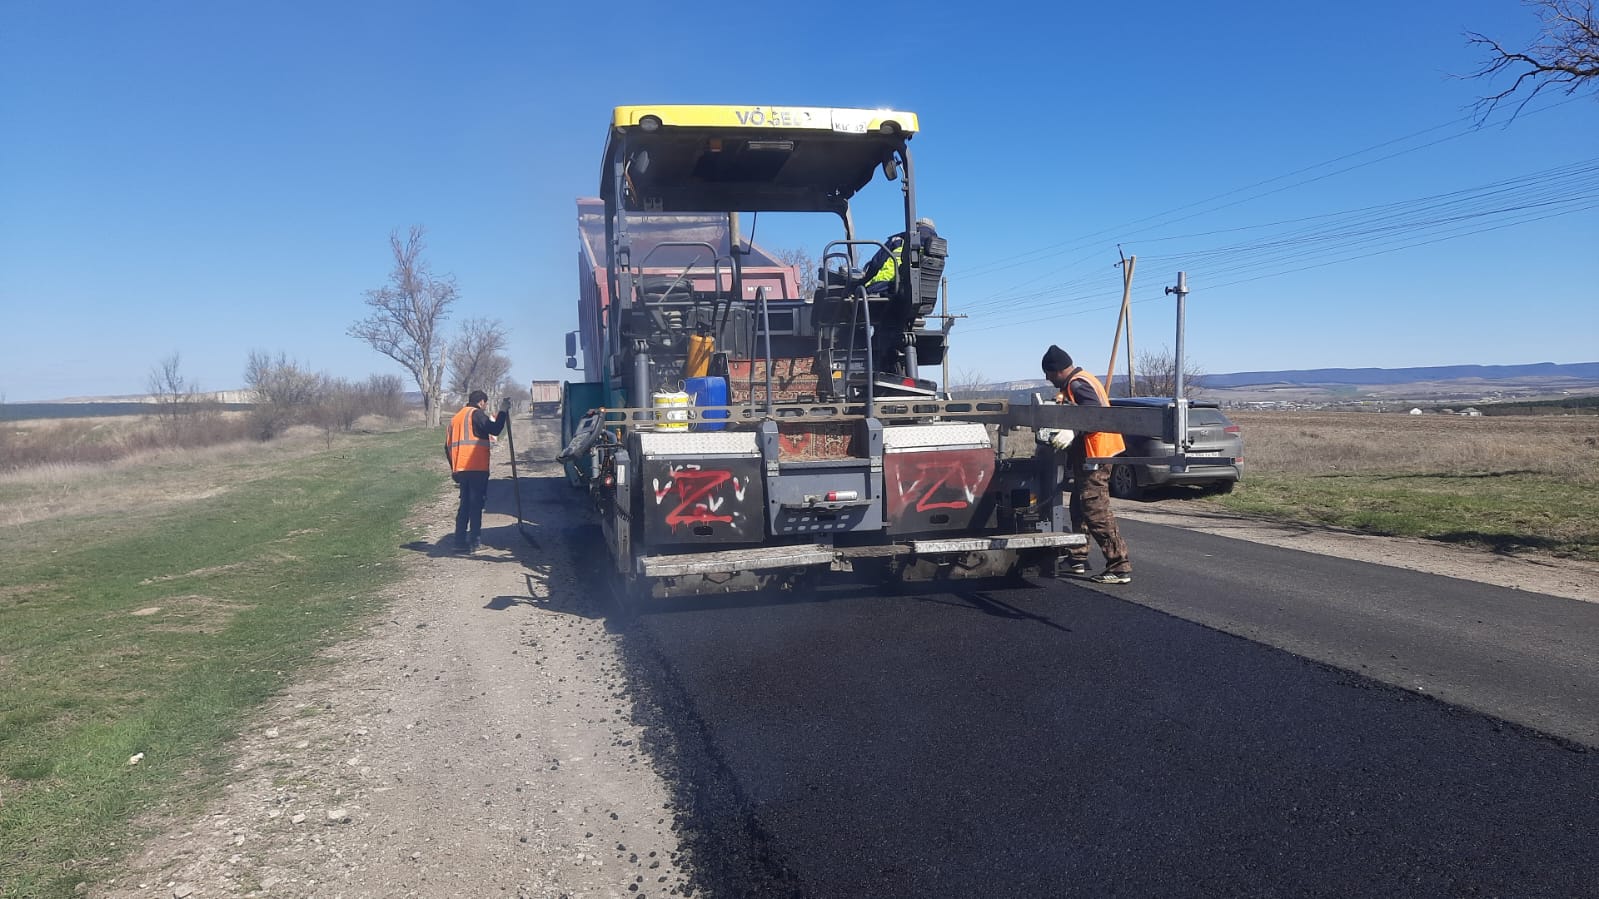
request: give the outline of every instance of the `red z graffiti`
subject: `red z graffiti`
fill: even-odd
[[[902,486],[902,493],[908,502],[911,496],[916,496],[915,510],[921,513],[935,509],[965,509],[976,494],[968,484],[967,470],[957,462],[934,462],[916,466],[916,479],[908,486]],[[955,498],[935,503],[932,499],[942,491],[956,494]],[[928,485],[918,496],[917,491],[925,481]]]
[[[657,504],[662,503],[675,489],[677,504],[664,518],[669,527],[713,523],[731,523],[734,519],[730,508],[727,514],[718,514],[728,499],[725,495],[718,495],[720,486],[730,482],[736,497],[742,499],[743,488],[727,470],[708,470],[682,469],[673,473],[672,479],[663,486],[657,486],[654,492]]]
[[[905,514],[922,514],[942,510],[958,511],[974,508],[979,495],[986,490],[990,479],[991,453],[981,450],[904,454],[889,459],[887,473],[892,477],[888,513],[894,520]]]

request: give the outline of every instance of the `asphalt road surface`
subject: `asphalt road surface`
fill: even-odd
[[[1599,606],[1130,522],[1138,576],[1129,587],[1099,587],[1075,580],[907,594],[844,588],[805,596],[683,603],[619,626],[653,752],[676,791],[677,824],[703,894],[718,896],[913,897],[1104,896],[1599,896],[1599,763],[1594,648],[1599,645]]]

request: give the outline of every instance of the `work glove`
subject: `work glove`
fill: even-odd
[[[506,397],[500,401],[499,410],[502,413],[507,413],[510,411],[512,402],[510,398]]]
[[[1037,436],[1039,442],[1049,444],[1057,450],[1065,451],[1075,439],[1075,432],[1070,429],[1041,429]]]

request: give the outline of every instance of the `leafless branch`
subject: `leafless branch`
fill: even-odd
[[[371,311],[367,317],[351,326],[348,333],[369,343],[374,349],[399,363],[412,374],[421,392],[429,424],[438,425],[444,365],[442,323],[448,316],[449,307],[459,298],[454,276],[435,276],[423,255],[425,230],[422,226],[412,226],[406,239],[402,240],[398,232],[391,233],[390,242],[394,263],[387,285],[366,292],[365,302]]]
[[[962,367],[957,370],[951,384],[946,387],[952,398],[963,399],[979,398],[987,394],[992,388],[987,378],[980,370]]]
[[[457,337],[450,344],[447,356],[449,375],[448,388],[451,393],[463,398],[473,389],[493,390],[501,385],[511,370],[511,360],[503,354],[507,340],[507,332],[501,321],[478,318],[463,322]]]
[[[254,402],[251,419],[257,437],[264,440],[272,438],[294,423],[310,418],[329,393],[332,383],[328,376],[307,370],[281,352],[275,359],[266,351],[254,350],[249,354],[245,375],[246,385],[252,393]]]
[[[811,297],[820,285],[818,266],[813,256],[805,248],[787,248],[773,251],[772,255],[782,263],[796,267],[799,273],[798,289],[802,298]]]
[[[1551,88],[1570,95],[1599,82],[1599,23],[1596,17],[1595,0],[1523,0],[1524,5],[1533,7],[1541,24],[1539,36],[1521,52],[1507,49],[1500,41],[1476,32],[1466,32],[1468,44],[1486,49],[1488,60],[1470,77],[1490,80],[1514,73],[1514,80],[1504,89],[1479,99],[1474,105],[1480,123],[1503,102],[1520,94],[1511,121],[1540,93]]]
[[[1157,351],[1140,353],[1138,357],[1136,387],[1133,395],[1170,397],[1175,396],[1177,383],[1177,368],[1175,354],[1166,346]],[[1184,395],[1191,397],[1204,392],[1197,384],[1206,372],[1190,360],[1185,360],[1183,367]]]
[[[195,404],[198,385],[180,373],[180,353],[174,352],[161,360],[149,373],[147,384],[150,393],[155,399],[161,415],[174,418],[192,410]]]

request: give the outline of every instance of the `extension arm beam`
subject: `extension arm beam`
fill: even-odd
[[[1067,428],[1080,432],[1106,431],[1136,436],[1157,437],[1172,442],[1175,429],[1173,410],[1168,408],[1076,406],[1072,405],[1013,405],[1005,413],[1006,424],[1036,429],[1060,429]]]

